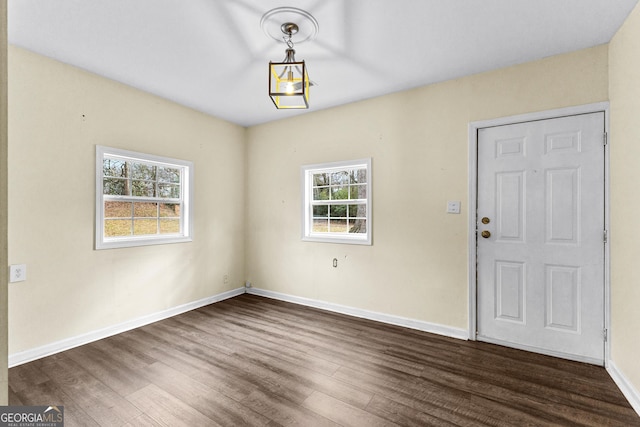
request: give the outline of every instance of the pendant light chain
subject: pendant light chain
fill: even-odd
[[[283,35],[283,39],[285,43],[288,47],[289,49],[293,49],[294,45],[292,39],[292,34],[290,33]]]

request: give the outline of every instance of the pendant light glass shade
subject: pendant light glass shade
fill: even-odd
[[[287,48],[286,55],[284,62],[269,62],[269,95],[277,109],[305,109],[309,108],[309,91],[310,83],[306,66],[304,61],[296,62],[294,56],[295,51]]]

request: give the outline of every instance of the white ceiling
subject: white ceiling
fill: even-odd
[[[8,30],[11,43],[244,126],[249,126],[394,92],[606,43],[611,39],[638,0],[272,0],[8,0]],[[309,11],[319,22],[319,32],[315,40],[296,45],[296,58],[307,62],[310,78],[319,84],[311,89],[310,110],[276,110],[267,93],[268,62],[283,60],[285,45],[267,36],[260,27],[261,16],[271,8],[290,6]]]

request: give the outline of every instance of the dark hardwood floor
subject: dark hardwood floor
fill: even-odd
[[[467,342],[249,295],[244,295],[10,369],[10,405],[64,405],[66,426],[288,426],[394,426],[513,426],[536,425],[640,426],[640,417],[635,413],[603,368],[477,342]]]

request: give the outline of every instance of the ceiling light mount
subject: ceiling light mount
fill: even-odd
[[[305,42],[314,40],[318,34],[319,28],[317,20],[309,13],[301,9],[290,7],[278,7],[267,12],[262,16],[260,24],[266,35],[279,42],[282,41],[282,35],[287,32],[283,27],[287,25],[295,26],[296,31],[291,34],[296,36],[296,44],[300,44]]]
[[[290,37],[298,33],[299,29],[298,25],[294,23],[288,22],[281,25],[281,30],[284,34],[289,36]]]

